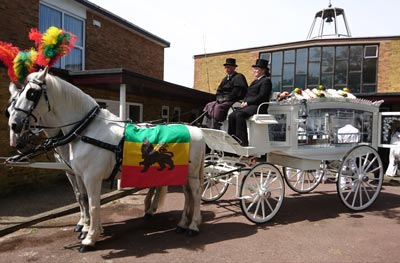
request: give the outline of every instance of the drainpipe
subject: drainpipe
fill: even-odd
[[[120,99],[119,112],[119,116],[121,120],[126,120],[126,84],[122,83],[120,86]]]

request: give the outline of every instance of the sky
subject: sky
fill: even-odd
[[[257,47],[305,40],[317,11],[328,7],[329,0],[253,0],[249,1],[239,0],[202,0],[198,1],[182,0],[88,0],[93,3],[123,18],[149,32],[169,42],[171,47],[165,49],[164,66],[164,80],[176,84],[188,87],[193,87],[194,71],[194,55]],[[400,36],[400,23],[398,19],[398,10],[400,10],[400,0],[331,0],[332,6],[344,9],[348,24],[353,37],[384,36]],[[223,67],[220,74],[224,74]]]

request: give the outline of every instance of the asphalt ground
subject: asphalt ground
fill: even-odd
[[[334,183],[321,184],[312,194],[298,195],[286,187],[285,200],[278,214],[268,223],[261,225],[253,225],[242,214],[232,186],[218,202],[202,205],[203,224],[199,236],[191,238],[175,233],[174,229],[180,217],[183,204],[183,195],[179,188],[170,188],[165,204],[153,219],[143,220],[143,207],[144,191],[117,199],[102,206],[102,220],[105,231],[97,243],[95,251],[82,254],[78,252],[80,241],[72,230],[79,216],[75,213],[47,220],[11,233],[0,238],[0,262],[227,262],[400,262],[400,187],[399,180],[386,180],[380,195],[375,203],[365,211],[359,212],[350,211],[342,205],[336,192],[336,187]]]

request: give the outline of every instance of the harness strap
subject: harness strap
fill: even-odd
[[[97,115],[101,108],[97,105],[86,115],[84,119],[81,120],[79,124],[74,127],[67,135],[54,137],[47,140],[42,144],[37,146],[36,148],[29,151],[13,157],[9,161],[16,162],[24,159],[28,159],[39,155],[47,152],[56,148],[67,144],[73,141],[91,122]]]
[[[113,145],[93,138],[86,136],[82,136],[81,139],[83,142],[88,143],[107,150],[111,151],[115,153],[116,161],[110,176],[108,180],[110,181],[110,189],[112,189],[114,184],[114,180],[116,175],[120,169],[121,164],[122,164],[124,136],[121,139],[118,145]]]

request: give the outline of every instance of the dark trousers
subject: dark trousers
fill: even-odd
[[[228,116],[229,124],[228,128],[228,132],[230,135],[234,135],[239,139],[241,140],[241,145],[244,146],[248,146],[248,136],[247,129],[246,120],[256,113],[257,111],[258,106],[256,105],[249,105],[249,106],[237,110],[232,113]]]
[[[230,107],[232,106],[234,102],[228,101],[220,103],[217,102],[217,101],[213,101],[208,103],[207,104],[204,108],[203,111],[206,111],[208,115],[211,119],[213,119],[218,122],[224,121],[225,120]]]

